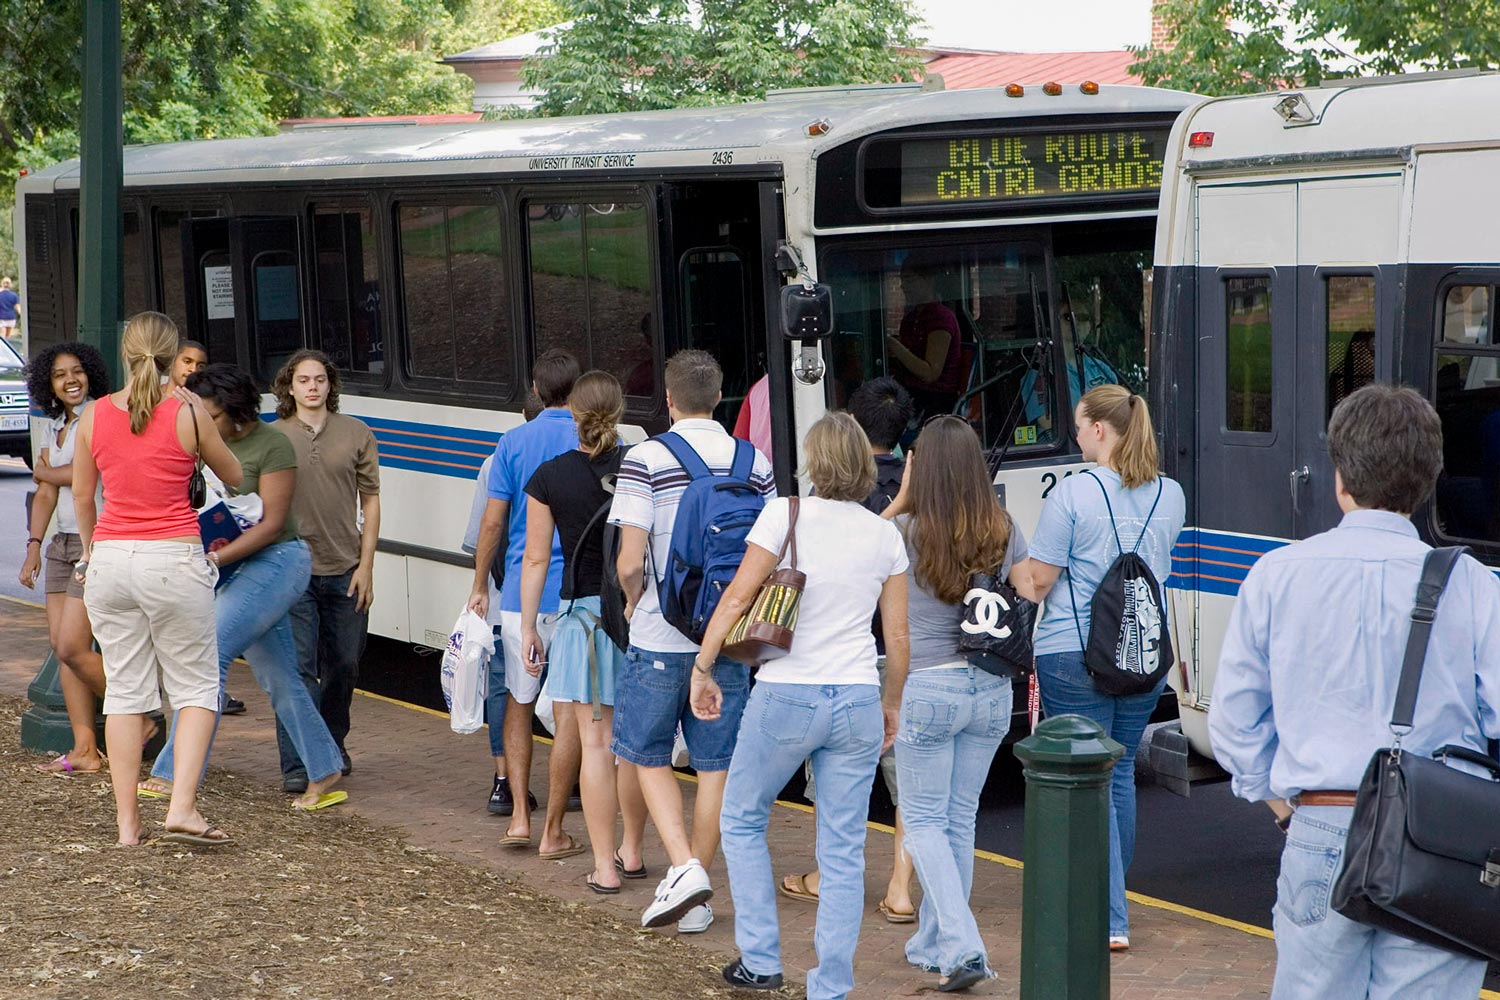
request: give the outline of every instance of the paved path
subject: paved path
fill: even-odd
[[[484,733],[461,737],[450,732],[445,716],[370,695],[356,696],[348,745],[356,770],[345,782],[351,808],[373,822],[394,827],[416,845],[510,873],[541,891],[636,922],[656,879],[631,884],[617,897],[594,896],[583,884],[591,865],[587,854],[555,863],[496,846],[506,821],[485,813],[491,763]],[[1132,912],[1132,951],[1110,959],[1114,1000],[1188,1000],[1267,997],[1274,965],[1274,947],[1264,931],[1239,929],[1171,906],[1137,899]],[[874,908],[883,891],[892,845],[890,829],[872,825],[867,850],[866,908],[856,964],[856,998],[908,997],[933,993],[934,979],[906,965],[901,948],[911,928],[885,924]],[[982,853],[976,866],[973,899],[998,978],[975,989],[972,995],[998,998],[1019,996],[1021,870],[1015,862]],[[265,698],[241,663],[231,673],[231,690],[249,704],[248,714],[224,720],[212,763],[264,783],[278,781],[272,717]],[[41,610],[0,598],[0,692],[21,697],[46,652],[45,625]],[[778,874],[813,868],[814,818],[803,808],[789,805],[774,810],[769,840]],[[782,899],[780,909],[786,970],[800,978],[813,963],[812,936],[816,907]],[[715,952],[733,956],[732,909],[721,859],[712,866],[717,921],[708,933],[690,939]],[[648,826],[647,863],[658,873],[664,857]],[[539,746],[533,768],[545,786],[546,746]],[[570,814],[566,825],[574,837],[585,838],[581,814]],[[684,779],[684,791],[691,797],[693,784]]]

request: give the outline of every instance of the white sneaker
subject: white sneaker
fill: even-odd
[[[684,934],[696,934],[705,932],[714,923],[714,917],[711,907],[706,903],[697,906],[690,910],[679,919],[677,926],[678,932]]]
[[[666,875],[658,885],[653,903],[649,905],[643,913],[642,926],[648,929],[678,922],[688,911],[712,898],[713,893],[707,872],[697,859],[690,859],[685,865],[669,867]]]

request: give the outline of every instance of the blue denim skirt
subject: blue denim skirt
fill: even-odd
[[[601,600],[597,595],[572,600],[560,615],[548,652],[544,692],[555,701],[566,701],[614,706],[616,698],[616,676],[624,660],[624,654],[597,623]],[[592,641],[594,655],[591,660],[589,645]]]

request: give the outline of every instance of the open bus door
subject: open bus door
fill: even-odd
[[[304,343],[303,304],[297,219],[293,217],[219,217],[193,220],[182,225],[184,266],[190,270],[185,284],[190,328],[185,335],[205,342],[211,362],[232,362],[249,369],[263,382],[269,382],[284,361]]]
[[[1326,441],[1326,423],[1336,403],[1356,389],[1391,373],[1394,287],[1380,287],[1378,261],[1395,261],[1401,184],[1399,173],[1311,181],[1202,184],[1197,191],[1197,307],[1190,329],[1197,346],[1194,508],[1176,554],[1193,585],[1173,609],[1190,612],[1193,626],[1177,677],[1183,734],[1168,754],[1180,752],[1186,779],[1187,744],[1208,756],[1207,715],[1217,661],[1233,603],[1250,568],[1266,552],[1331,528],[1340,520]],[[1170,778],[1174,767],[1160,761],[1154,736],[1151,766]],[[1164,783],[1185,794],[1186,784]]]

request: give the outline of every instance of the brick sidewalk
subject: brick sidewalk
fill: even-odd
[[[398,828],[413,844],[504,871],[560,899],[600,908],[627,922],[637,923],[663,864],[662,852],[648,825],[647,861],[654,877],[628,886],[618,897],[600,897],[585,889],[584,878],[592,866],[588,854],[557,862],[541,862],[532,854],[498,848],[505,821],[484,811],[492,765],[485,734],[460,737],[450,732],[445,716],[370,696],[356,696],[348,746],[356,771],[343,783],[350,796],[349,806],[370,821]],[[1175,1000],[1266,997],[1276,956],[1270,939],[1137,901],[1132,908],[1132,951],[1112,959],[1112,997],[1121,1000]],[[886,924],[873,909],[884,889],[892,846],[890,833],[875,828],[869,834],[864,922],[856,961],[857,997],[908,997],[932,992],[936,978],[916,972],[904,960],[902,946],[912,928]],[[1019,996],[1021,872],[983,855],[976,865],[972,900],[999,978],[976,988],[971,995],[1000,998]],[[231,691],[249,705],[247,715],[224,720],[212,764],[267,784],[279,782],[273,722],[267,701],[242,663],[231,669]],[[46,653],[45,621],[42,610],[0,599],[0,692],[21,697]],[[797,808],[776,808],[769,836],[778,875],[812,869],[813,817]],[[801,977],[812,964],[813,905],[779,901],[786,972]],[[715,923],[708,933],[687,939],[726,956],[733,956],[732,911],[722,860],[713,865]],[[538,746],[533,769],[543,785],[537,792],[544,799],[547,746]],[[569,815],[566,828],[580,840],[586,838],[581,814]]]

